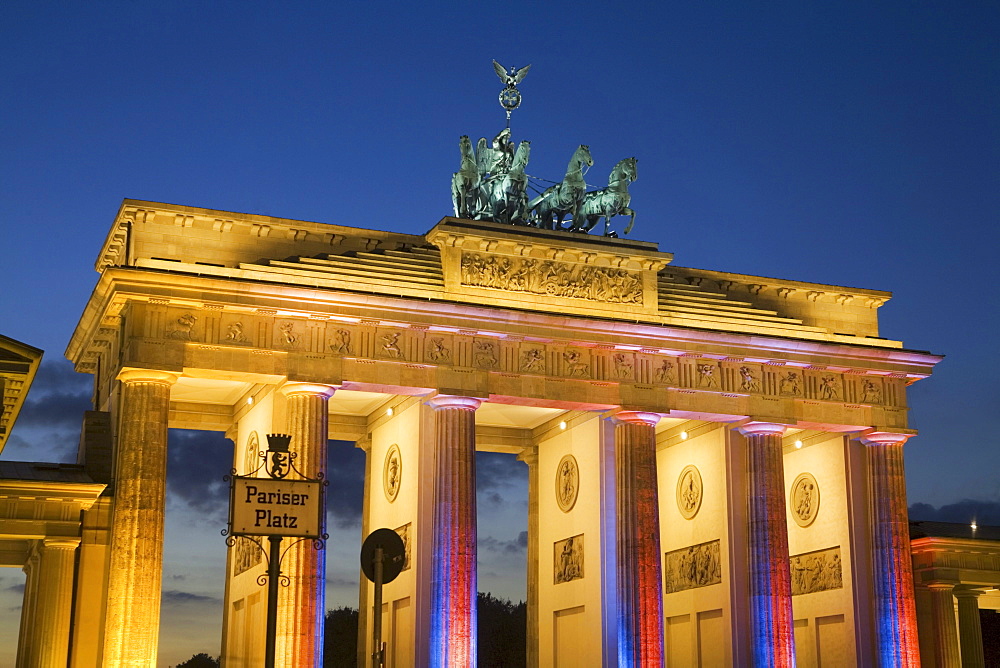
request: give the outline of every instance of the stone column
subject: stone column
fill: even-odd
[[[34,543],[29,549],[27,559],[22,569],[26,576],[25,587],[22,599],[22,606],[15,665],[19,668],[33,665],[33,658],[34,642],[37,637],[36,631],[35,616],[39,578],[38,563],[39,559],[38,544]]]
[[[325,608],[325,548],[317,550],[312,541],[307,540],[291,545],[295,539],[285,538],[282,545],[284,557],[281,563],[281,573],[289,578],[289,586],[279,588],[276,648],[276,665],[322,668],[323,663],[323,643]],[[287,432],[292,436],[288,450],[295,455],[294,466],[304,477],[313,478],[326,474],[328,433],[328,401],[336,389],[327,385],[291,382],[284,385],[280,391],[287,398],[285,407]]]
[[[72,607],[75,559],[76,549],[80,542],[80,538],[47,538],[42,540],[39,547],[38,578],[34,619],[34,648],[32,665],[41,668],[63,668],[67,665]]]
[[[435,410],[435,486],[431,591],[431,617],[430,666],[462,668],[475,665],[477,652],[477,617],[476,610],[477,588],[477,541],[475,467],[475,411],[482,402],[475,398],[441,395],[428,402]]]
[[[664,659],[662,599],[662,564],[660,552],[655,427],[661,416],[655,413],[624,411],[615,414],[615,432],[617,579],[619,598],[618,645],[619,665],[662,667]]]
[[[118,375],[122,385],[119,403],[119,430],[116,448],[115,492],[111,531],[111,547],[103,666],[155,667],[156,663],[160,612],[166,477],[166,452],[170,386],[177,380],[174,374],[150,370],[125,370]]]
[[[538,668],[539,634],[538,604],[539,588],[539,502],[538,479],[538,451],[536,446],[524,450],[518,455],[518,459],[526,463],[528,467],[528,531],[527,554],[527,584],[526,625],[527,629],[526,668]]]
[[[876,654],[882,666],[904,666],[919,665],[919,650],[917,636],[917,625],[910,549],[908,517],[903,459],[903,446],[909,435],[872,431],[861,438],[865,444],[868,474],[869,518],[872,534],[872,578],[874,594],[874,618],[876,630]]]
[[[740,431],[747,439],[746,481],[747,485],[748,558],[751,632],[751,656],[754,666],[790,667],[795,665],[795,653],[787,524],[786,519],[782,444],[781,439],[786,427],[778,424],[751,422],[741,427]]]
[[[961,664],[959,654],[959,647],[958,636],[955,619],[955,603],[953,595],[954,583],[937,582],[926,585],[930,592],[935,663],[937,668],[959,668]]]
[[[954,590],[954,594],[958,601],[958,615],[959,637],[961,652],[961,665],[965,668],[984,668],[985,664],[980,616],[978,604],[978,599],[983,591],[959,587]]]

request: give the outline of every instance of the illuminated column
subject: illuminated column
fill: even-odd
[[[908,516],[903,458],[903,445],[910,436],[896,433],[872,432],[861,437],[866,446],[869,484],[869,520],[872,528],[874,605],[876,633],[876,652],[882,666],[918,666],[920,661],[917,634],[917,626],[910,550]]]
[[[747,489],[748,555],[751,633],[751,656],[755,666],[791,667],[795,665],[795,657],[789,552],[785,504],[783,457],[781,439],[786,427],[778,424],[750,422],[739,429],[747,439]]]
[[[983,593],[979,590],[962,588],[955,588],[954,594],[958,601],[958,621],[961,652],[961,665],[965,668],[984,668],[985,664],[978,598]]]
[[[325,549],[317,549],[309,539],[292,545],[293,539],[286,538],[282,546],[284,557],[281,563],[281,573],[289,578],[289,587],[279,587],[276,650],[276,664],[301,668],[313,667],[320,668],[323,664],[323,642],[325,607]],[[313,479],[326,474],[328,431],[328,401],[336,389],[326,385],[293,382],[285,384],[280,391],[287,399],[285,408],[287,431],[291,438],[289,449],[295,455],[294,467],[306,477]]]
[[[40,541],[39,548],[38,570],[39,586],[37,592],[33,635],[34,645],[32,665],[41,668],[65,667],[67,663],[70,634],[75,557],[75,551],[80,542],[80,538],[47,538]]]
[[[111,547],[103,665],[110,667],[156,666],[160,610],[165,500],[167,435],[170,387],[177,380],[174,374],[149,370],[126,370],[117,377],[121,382],[119,435],[117,441],[114,506],[111,525]]]
[[[538,550],[539,516],[538,469],[538,455],[537,446],[524,449],[517,457],[528,465],[528,531],[527,554],[527,588],[526,622],[527,629],[526,668],[538,668],[539,631],[538,622],[538,574],[539,555]]]
[[[620,666],[662,666],[664,658],[662,601],[662,571],[660,551],[656,459],[655,426],[661,417],[654,413],[623,411],[615,415],[615,439],[617,563],[617,585],[619,597],[618,649]]]
[[[477,652],[477,617],[476,610],[477,588],[477,540],[475,474],[475,411],[482,402],[475,398],[441,395],[428,402],[435,410],[435,486],[431,599],[430,666],[463,668],[475,665]]]
[[[19,668],[32,665],[33,660],[34,638],[37,637],[35,619],[35,615],[39,578],[38,564],[39,558],[36,542],[29,550],[27,559],[22,571],[26,574],[25,588],[22,599],[21,622],[20,622],[16,660],[15,665]]]
[[[960,668],[959,645],[955,619],[955,603],[953,595],[954,583],[929,583],[928,588],[930,592],[932,615],[932,626],[934,633],[934,643],[935,663],[937,668]]]

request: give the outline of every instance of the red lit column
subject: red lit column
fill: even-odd
[[[795,665],[795,652],[791,592],[791,583],[785,500],[782,445],[781,439],[786,427],[778,424],[751,422],[741,427],[739,431],[747,437],[748,549],[749,587],[751,616],[751,656],[755,666],[791,667]]]
[[[662,599],[662,567],[661,563],[656,460],[655,426],[660,418],[659,414],[624,410],[615,415],[615,448],[617,523],[617,586],[619,599],[618,650],[620,665],[661,667],[664,660]]]
[[[882,432],[872,432],[861,437],[866,446],[869,483],[869,517],[872,530],[874,607],[875,613],[877,653],[881,666],[918,666],[920,662],[910,549],[905,479],[903,460],[903,445],[910,435]]]
[[[167,436],[170,386],[177,380],[174,374],[149,370],[127,370],[120,373],[121,387],[119,432],[116,445],[115,488],[111,532],[110,560],[103,665],[109,667],[156,666],[160,612],[165,506]]]
[[[323,643],[325,608],[325,549],[316,549],[311,541],[305,541],[292,545],[293,539],[286,538],[282,547],[287,550],[281,564],[281,572],[289,577],[289,587],[279,587],[278,619],[276,643],[277,665],[320,668],[323,664]],[[286,415],[287,433],[291,435],[290,451],[296,454],[295,466],[305,477],[313,479],[326,472],[328,432],[328,401],[336,389],[326,385],[294,382],[285,384],[280,390],[286,397]]]
[[[436,469],[433,536],[430,665],[435,667],[464,668],[476,665],[477,645],[477,617],[476,610],[477,588],[477,539],[475,473],[475,412],[482,402],[475,398],[441,395],[428,402],[435,410],[435,465]]]

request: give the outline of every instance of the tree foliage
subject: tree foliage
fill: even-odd
[[[325,618],[324,641],[324,668],[352,668],[356,667],[357,651],[358,623],[358,610],[346,607],[328,610]]]
[[[218,658],[213,658],[209,655],[205,653],[200,653],[177,665],[176,668],[219,668],[220,663]]]

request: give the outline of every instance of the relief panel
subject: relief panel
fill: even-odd
[[[665,591],[667,594],[722,583],[722,571],[719,539],[665,553],[664,578]]]

